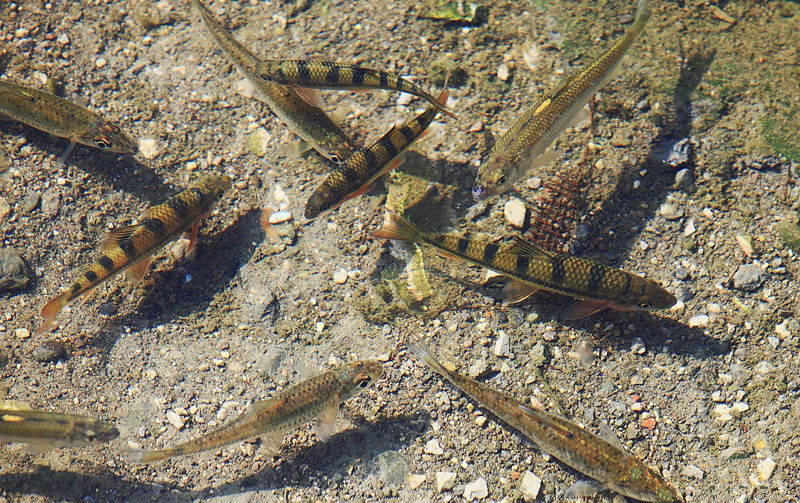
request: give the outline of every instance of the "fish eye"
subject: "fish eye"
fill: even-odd
[[[338,164],[342,162],[342,158],[339,155],[335,154],[331,154],[330,159],[333,162]]]
[[[506,180],[506,178],[505,176],[501,176],[498,180],[498,185],[502,185],[505,184]]]
[[[95,145],[99,148],[104,149],[109,149],[111,148],[111,144],[106,138],[102,137],[96,137],[94,140]]]
[[[639,304],[639,307],[643,309],[649,309],[651,306],[651,304],[646,302],[644,302]]]
[[[371,379],[368,377],[363,377],[356,382],[357,386],[363,389],[368,387],[370,383]]]

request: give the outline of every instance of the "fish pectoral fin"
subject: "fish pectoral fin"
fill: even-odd
[[[139,224],[126,226],[110,231],[102,241],[100,247],[102,251],[105,251],[128,239],[140,228]]]
[[[279,428],[272,431],[265,433],[259,435],[260,447],[269,454],[273,455],[278,452],[279,449],[288,430],[287,428]]]
[[[190,240],[185,253],[184,257],[193,257],[196,250],[198,233],[199,232],[200,220],[204,217],[200,217],[191,227],[191,235]]]
[[[605,486],[598,481],[586,479],[580,479],[568,488],[565,491],[563,496],[568,499],[578,499],[583,500],[592,497],[605,490]]]
[[[562,319],[567,320],[575,320],[590,316],[608,307],[610,307],[608,302],[603,301],[581,300],[575,300],[568,305],[562,314]]]
[[[511,280],[503,287],[502,292],[503,300],[504,304],[515,304],[523,301],[529,297],[539,289],[525,282],[515,280]]]
[[[572,117],[567,126],[569,128],[576,128],[583,123],[591,121],[592,115],[590,107],[588,103],[583,107]]]
[[[343,198],[343,200],[332,209],[337,209],[344,201],[358,197],[369,191],[374,187],[374,183],[370,182],[363,185],[359,189]]]
[[[544,250],[533,243],[518,236],[514,236],[512,245],[508,249],[508,253],[515,254],[524,255],[532,257],[546,257],[551,258],[555,256],[555,254]]]
[[[528,168],[529,169],[536,169],[551,164],[557,160],[563,155],[563,151],[556,149],[548,149],[540,155],[532,159]]]
[[[305,87],[297,86],[292,86],[292,87],[302,99],[311,105],[320,108],[325,107],[321,97],[319,90]]]
[[[598,429],[598,436],[610,444],[622,450],[626,450],[623,445],[619,438],[614,432],[607,424],[603,423]]]
[[[28,452],[38,454],[43,453],[66,446],[68,442],[62,442],[50,440],[44,440],[32,439],[26,442],[26,448],[25,448]]]
[[[379,176],[383,175],[392,171],[400,166],[405,162],[406,158],[405,154],[401,152],[401,154],[397,156],[388,163],[385,168],[381,170]]]
[[[76,140],[71,138],[70,143],[63,153],[58,159],[56,163],[58,167],[63,167],[66,160],[69,156],[76,144]]]
[[[324,442],[335,433],[337,420],[339,413],[339,405],[328,408],[322,412],[318,418],[315,431],[321,442]]]
[[[147,256],[132,264],[125,272],[126,279],[134,285],[140,283],[148,271],[152,260],[151,256]]]

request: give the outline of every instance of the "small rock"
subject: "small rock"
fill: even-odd
[[[671,221],[673,220],[677,220],[683,217],[684,213],[684,210],[675,206],[675,205],[671,203],[665,202],[659,208],[659,214],[666,219]]]
[[[539,177],[532,177],[528,179],[527,178],[526,185],[527,187],[533,190],[537,190],[541,188],[542,186],[542,179]]]
[[[257,156],[262,156],[266,153],[269,142],[271,138],[270,134],[263,127],[259,127],[250,133],[247,138],[247,147],[250,152]]]
[[[65,33],[63,33],[57,38],[57,42],[62,45],[69,45],[70,41],[69,36]]]
[[[167,419],[170,424],[178,430],[181,430],[185,424],[182,418],[174,411],[170,409],[166,414]]]
[[[488,420],[486,416],[482,415],[480,415],[475,418],[475,422],[477,426],[482,427],[486,424],[487,420]]]
[[[698,480],[702,480],[704,478],[705,472],[701,469],[693,465],[688,465],[683,468],[681,473],[685,476],[694,478]]]
[[[435,480],[437,491],[441,493],[442,492],[452,489],[455,483],[456,477],[456,473],[448,471],[441,471],[435,473]]]
[[[477,121],[471,125],[469,129],[469,132],[475,133],[479,132],[483,130],[484,126],[482,121]]]
[[[153,159],[158,156],[160,152],[158,147],[158,143],[156,139],[147,137],[143,137],[139,139],[139,150],[142,156],[146,159]]]
[[[520,229],[524,227],[527,209],[524,203],[520,199],[512,198],[505,203],[504,210],[504,214],[507,222],[512,226]]]
[[[335,284],[343,284],[347,281],[348,277],[347,273],[343,268],[342,270],[341,268],[336,270],[333,274],[333,280]]]
[[[746,256],[750,258],[753,256],[754,252],[752,245],[752,237],[741,234],[736,234],[735,238],[740,247]]]
[[[20,339],[28,339],[30,336],[30,332],[28,329],[24,328],[18,328],[16,329],[15,330],[15,336]]]
[[[426,454],[440,456],[444,454],[444,452],[437,439],[432,439],[428,441],[424,447],[423,452]]]
[[[42,196],[41,205],[42,212],[45,217],[52,218],[58,214],[60,205],[60,192],[53,188],[46,190]]]
[[[626,147],[632,145],[632,139],[630,134],[625,132],[621,130],[617,130],[617,131],[614,135],[610,141],[613,146],[620,147]]]
[[[493,348],[493,352],[496,356],[501,357],[505,357],[510,355],[510,339],[508,335],[505,331],[501,330],[498,333],[498,337]]]
[[[292,219],[292,214],[288,211],[279,211],[271,213],[268,220],[269,224],[277,224],[286,222]]]
[[[631,347],[631,352],[635,354],[643,354],[647,351],[643,340],[639,337],[634,337]]]
[[[652,430],[656,427],[657,423],[656,419],[652,417],[647,417],[649,418],[646,418],[642,421],[641,426],[646,429]]]
[[[510,74],[510,70],[507,64],[503,63],[498,67],[497,72],[497,76],[500,80],[505,81],[509,78]]]
[[[676,172],[675,178],[674,187],[680,189],[686,190],[691,188],[693,181],[691,173],[688,168],[683,168]]]
[[[689,219],[684,229],[683,233],[686,237],[690,236],[696,232],[696,228],[693,219]]]
[[[22,202],[21,208],[24,213],[29,213],[33,211],[39,204],[41,197],[38,192],[34,191],[30,191],[25,197]]]
[[[704,326],[708,325],[709,321],[709,316],[704,314],[700,314],[691,317],[688,321],[689,327],[697,327]]]
[[[102,68],[108,64],[106,63],[108,63],[106,59],[102,57],[100,57],[95,60],[95,64],[97,68]]]
[[[522,477],[519,487],[519,490],[522,496],[525,501],[535,501],[541,488],[541,479],[530,471],[526,470]]]
[[[9,291],[24,288],[28,283],[30,279],[30,273],[26,265],[15,249],[11,247],[0,248],[0,292]]]
[[[484,358],[480,358],[474,362],[468,369],[468,373],[471,378],[476,378],[485,372],[487,368],[487,363]]]
[[[766,361],[762,361],[754,366],[753,370],[757,373],[762,374],[766,374],[772,372],[775,368],[770,362]]]
[[[474,481],[465,485],[464,490],[464,497],[466,501],[480,500],[488,496],[488,488],[485,479],[481,477]]]
[[[729,421],[733,419],[731,412],[730,407],[725,404],[719,404],[714,407],[713,412],[717,420],[722,422]]]
[[[758,264],[747,264],[739,267],[733,277],[734,288],[744,291],[754,291],[758,289],[764,281],[763,270]]]
[[[426,479],[426,475],[414,474],[409,474],[406,479],[406,481],[410,489],[413,490],[417,489]]]
[[[791,332],[788,328],[787,320],[784,321],[777,325],[776,324],[775,331],[781,340],[784,340],[791,337]]]
[[[1,196],[0,197],[0,222],[4,219],[9,215],[11,211],[11,207],[7,201],[6,199]]]
[[[766,482],[772,475],[776,466],[776,462],[768,457],[759,462],[757,466],[757,477],[760,482]]]
[[[32,352],[33,359],[39,362],[50,362],[59,360],[66,356],[66,349],[61,342],[49,340],[51,341],[46,341],[36,346]]]

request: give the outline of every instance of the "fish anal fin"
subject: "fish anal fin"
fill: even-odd
[[[29,451],[27,452],[38,454],[47,452],[68,445],[64,442],[53,441],[37,440],[33,440],[25,443],[27,444],[25,450]]]
[[[442,250],[436,249],[436,254],[443,258],[448,259],[458,259],[459,257],[449,252]]]
[[[100,247],[103,252],[118,245],[119,243],[128,239],[139,229],[139,225],[129,225],[114,230],[108,233],[102,241]]]
[[[538,247],[537,245],[518,236],[514,236],[512,245],[508,249],[507,253],[530,256],[531,257],[552,257],[552,254]]]
[[[324,107],[320,92],[318,90],[300,86],[294,86],[292,87],[303,100],[312,105],[316,107],[320,108]]]
[[[148,271],[152,260],[151,256],[147,256],[132,264],[125,272],[126,279],[133,284],[137,284],[140,283]]]
[[[594,314],[606,308],[610,307],[608,302],[587,300],[575,300],[567,306],[562,315],[562,319],[567,320],[576,320],[584,318]]]
[[[337,419],[339,414],[339,410],[338,406],[331,406],[323,411],[318,418],[316,426],[316,433],[320,440],[320,441],[324,442],[335,433]]]
[[[516,304],[525,300],[539,289],[534,286],[521,281],[512,280],[507,282],[502,291],[503,301],[506,304]]]
[[[273,455],[277,453],[288,430],[285,428],[278,428],[265,433],[260,434],[259,437],[261,448],[270,455]]]

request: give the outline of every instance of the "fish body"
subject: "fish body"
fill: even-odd
[[[333,428],[340,404],[368,386],[382,375],[382,365],[375,360],[363,360],[339,366],[302,382],[282,392],[270,399],[251,404],[244,414],[205,436],[199,437],[170,448],[158,450],[136,450],[131,453],[132,462],[147,463],[222,447],[238,441],[259,437],[271,447],[277,447],[287,432],[315,418],[320,418],[322,425],[327,428]]]
[[[511,302],[519,302],[537,290],[543,290],[579,299],[568,310],[565,317],[571,319],[582,318],[605,308],[623,310],[668,308],[676,302],[676,298],[653,281],[591,260],[553,252],[546,252],[519,238],[512,245],[502,245],[465,235],[429,233],[397,214],[389,213],[384,227],[373,233],[376,237],[426,243],[448,254],[492,270],[509,277],[513,280],[505,289],[506,299]]]
[[[359,195],[365,191],[382,175],[402,164],[402,153],[406,148],[424,133],[439,111],[438,107],[431,106],[412,120],[398,127],[394,127],[372,145],[357,151],[346,159],[329,174],[308,200],[305,211],[306,218],[314,218],[323,212],[337,207],[346,200]],[[446,99],[447,92],[441,95]]]
[[[128,154],[133,154],[138,150],[135,142],[114,123],[106,120],[94,112],[58,96],[35,89],[0,80],[0,115],[5,115],[17,121],[50,134],[78,143],[110,152]]]
[[[200,0],[192,0],[206,27],[228,58],[252,83],[261,97],[275,114],[295,133],[321,155],[337,163],[350,156],[356,150],[351,140],[325,112],[304,100],[293,88],[262,79],[258,69],[262,61],[236,40],[216,19],[205,4]]]
[[[51,448],[66,446],[77,446],[89,443],[110,441],[118,436],[119,432],[112,424],[82,415],[32,410],[15,407],[8,407],[6,403],[0,402],[0,441],[28,443],[45,450]]]
[[[504,192],[520,179],[537,159],[541,157],[562,131],[571,125],[592,96],[609,81],[623,57],[645,26],[651,13],[647,0],[639,0],[636,18],[631,28],[595,61],[587,65],[555,91],[524,113],[496,143],[479,169],[472,191],[473,198],[478,201]]]
[[[286,85],[291,85],[319,89],[382,89],[399,91],[411,94],[425,99],[440,111],[455,117],[445,106],[444,100],[437,99],[414,84],[394,73],[362,67],[338,64],[330,61],[300,60],[266,60],[259,65],[259,74],[262,79]]]
[[[530,407],[508,395],[471,379],[445,367],[432,354],[424,343],[416,342],[408,347],[421,361],[503,421],[533,441],[544,451],[571,467],[624,496],[647,502],[669,502],[684,501],[679,493],[656,472],[633,455],[619,447],[588,431],[559,415]]]
[[[112,232],[102,245],[102,254],[71,286],[45,305],[41,312],[45,322],[40,331],[50,327],[59,311],[69,302],[89,291],[121,271],[131,268],[129,272],[134,279],[141,279],[146,272],[151,255],[187,230],[193,228],[191,248],[195,240],[199,220],[211,211],[216,203],[231,184],[231,180],[228,176],[210,175],[161,204],[149,209],[138,223],[118,229]]]

